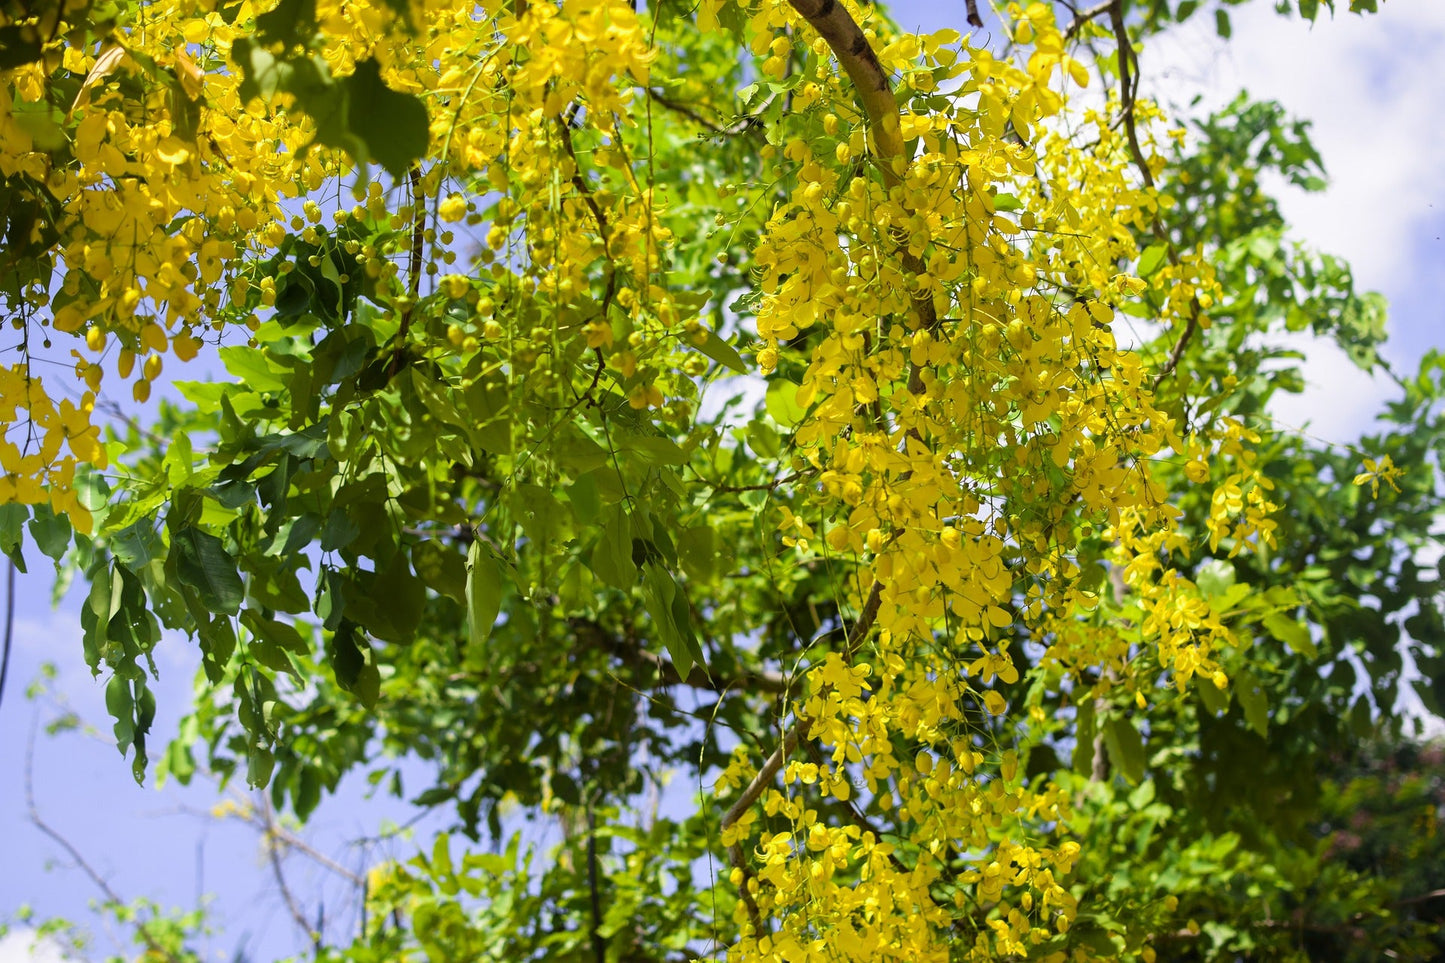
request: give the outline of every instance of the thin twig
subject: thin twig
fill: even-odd
[[[715,135],[731,136],[762,128],[762,123],[757,113],[740,115],[736,121],[730,124],[724,124],[709,120],[689,104],[671,98],[658,88],[645,88],[650,99],[664,108],[680,115]],[[773,98],[769,96],[760,109],[765,108],[771,103]]]
[[[805,734],[812,722],[801,716],[794,724],[778,748],[767,761],[744,792],[723,817],[721,824],[724,829],[735,823],[748,808],[755,803],[766,786],[781,768],[783,760],[792,750],[801,734]],[[874,581],[858,618],[848,636],[845,645],[845,656],[851,656],[871,629],[881,606],[882,582]]]
[[[265,830],[263,841],[275,881],[290,915],[305,937],[315,944],[319,935],[308,925],[301,907],[287,883],[281,864],[280,850],[281,844],[281,833],[276,821],[274,810],[265,794],[261,794],[262,804],[260,811],[264,813]]]
[[[1076,11],[1074,17],[1066,29],[1064,36],[1066,42],[1070,40],[1088,23],[1109,12],[1115,0],[1104,0],[1095,6],[1082,11]]]
[[[405,351],[411,316],[420,293],[420,280],[424,253],[426,212],[421,187],[421,175],[418,167],[413,166],[409,173],[409,181],[413,212],[412,236],[408,257],[408,299],[402,311],[396,340],[397,345],[388,367],[388,376],[394,376],[399,372]]]
[[[358,887],[362,887],[366,884],[364,877],[346,868],[308,844],[298,836],[279,824],[268,824],[258,816],[248,820],[265,831],[274,834],[278,841],[304,855]]]
[[[854,85],[864,109],[885,186],[891,189],[902,184],[902,176],[910,160],[902,135],[900,112],[889,77],[860,27],[843,5],[835,0],[789,0],[790,4],[824,39]],[[931,290],[910,294],[921,330],[931,332],[938,328],[939,322]],[[897,246],[898,256],[907,275],[914,278],[927,276],[927,266],[919,255],[913,253],[905,242]],[[920,365],[910,367],[908,391],[916,397],[925,393]]]
[[[1129,38],[1122,11],[1122,0],[1111,0],[1107,8],[1118,48],[1118,64],[1121,92],[1121,107],[1127,139],[1132,157],[1147,188],[1154,189],[1153,175],[1143,154],[1137,136],[1134,107],[1134,91],[1131,78],[1136,66],[1132,44]]]
[[[733,486],[729,485],[713,485],[712,488],[715,493],[741,493],[755,491],[774,491],[780,487],[794,482],[812,473],[814,469],[804,469],[787,476],[781,477],[771,482],[752,485]]]
[[[1445,898],[1445,889],[1438,889],[1413,897],[1403,898],[1394,902],[1393,906],[1405,906],[1419,903],[1441,898]]]
[[[686,685],[698,689],[723,694],[730,691],[780,694],[788,690],[788,681],[778,673],[744,668],[734,675],[721,676],[701,666],[694,666],[686,677],[682,677],[673,663],[663,656],[650,652],[627,640],[619,639],[592,620],[577,618],[568,621],[579,637],[586,634],[584,641],[612,653],[630,665],[645,667],[653,673],[658,686]]]
[[[13,558],[9,558],[7,569],[7,593],[3,650],[0,650],[0,706],[3,706],[3,700],[10,656],[12,650],[15,602],[15,587],[16,565]]]
[[[1134,81],[1137,76],[1137,63],[1124,18],[1121,0],[1111,0],[1107,8],[1118,49],[1118,65],[1120,80],[1121,112],[1130,153],[1147,189],[1152,191],[1155,186],[1152,170],[1143,154],[1138,138],[1135,116],[1135,90]],[[1153,386],[1156,390],[1176,369],[1193,337],[1199,329],[1202,309],[1196,296],[1192,296],[1184,330],[1172,348],[1165,364],[1155,376]],[[1155,212],[1152,221],[1153,232],[1165,249],[1168,262],[1176,268],[1180,265],[1180,259],[1176,248]]]
[[[125,905],[125,901],[91,865],[68,839],[43,820],[35,801],[33,778],[33,764],[35,732],[33,726],[27,744],[25,763],[25,793],[29,820],[40,832],[61,847],[102,893],[109,904],[118,907]],[[147,922],[137,922],[136,931],[150,952],[172,963],[180,963],[176,956],[157,942],[151,934]]]
[[[606,324],[611,305],[615,295],[617,273],[610,248],[612,238],[609,219],[596,200],[590,187],[582,174],[582,168],[574,148],[570,132],[570,124],[566,118],[558,117],[556,122],[564,148],[573,165],[571,182],[589,210],[597,226],[607,264],[606,270],[607,274],[599,315],[602,323]],[[605,357],[601,347],[595,348],[597,364],[589,385],[582,397],[588,399],[590,404],[600,408],[600,402],[593,396],[605,368]]]

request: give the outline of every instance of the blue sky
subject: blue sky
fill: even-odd
[[[1445,135],[1440,113],[1445,101],[1445,4],[1437,0],[1388,0],[1376,17],[1341,16],[1312,26],[1273,15],[1272,4],[1261,0],[1234,11],[1234,40],[1218,42],[1206,17],[1155,43],[1143,53],[1144,90],[1205,91],[1204,107],[1225,103],[1240,89],[1281,101],[1292,114],[1314,121],[1313,134],[1331,176],[1331,188],[1317,197],[1280,187],[1284,212],[1303,239],[1353,262],[1358,284],[1384,292],[1391,304],[1389,359],[1407,372],[1429,348],[1445,348]],[[40,811],[125,898],[146,896],[172,906],[191,906],[199,893],[215,894],[216,923],[226,929],[212,944],[213,955],[227,958],[244,938],[260,960],[295,947],[293,926],[278,900],[255,832],[237,822],[205,817],[217,795],[205,782],[190,791],[136,787],[119,755],[104,739],[73,733],[36,741],[35,790]],[[82,663],[76,593],[51,610],[49,562],[30,551],[31,574],[19,580],[15,647],[0,722],[0,826],[6,829],[0,872],[0,922],[28,902],[42,918],[55,915],[89,919],[86,906],[100,895],[90,881],[27,821],[24,796],[24,759],[31,726],[54,711],[25,701],[23,691],[45,660],[59,665],[57,685],[81,717],[109,731],[100,687]],[[1334,442],[1357,436],[1391,390],[1382,379],[1367,379],[1331,348],[1308,345],[1307,394],[1277,406],[1276,417]],[[386,799],[366,800],[366,787],[353,782],[321,806],[305,838],[352,868],[389,853],[407,854],[404,841],[363,852],[349,841],[375,833],[383,820],[405,818],[406,809]],[[195,647],[179,637],[161,646],[157,748],[168,738],[190,693]],[[901,24],[926,30],[962,25],[962,1],[915,2],[893,5]],[[294,856],[287,863],[298,891],[312,893],[323,877]],[[0,941],[0,963],[31,959],[24,938]],[[107,932],[96,928],[100,948],[107,948]]]

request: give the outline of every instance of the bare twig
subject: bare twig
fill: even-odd
[[[1436,899],[1445,898],[1445,889],[1437,889],[1432,891],[1412,897],[1404,898],[1396,901],[1393,906],[1404,906],[1411,905]]]
[[[15,587],[16,565],[13,558],[7,560],[7,593],[3,649],[0,649],[0,706],[2,706],[9,661],[12,648],[15,604]]]
[[[565,118],[557,117],[556,122],[562,144],[573,166],[571,182],[589,210],[597,226],[607,264],[607,275],[599,315],[605,324],[616,290],[616,267],[612,260],[610,223],[606,213],[597,202],[589,185],[583,176],[580,162],[575,151],[570,132],[570,124]],[[595,349],[597,364],[589,385],[582,398],[589,399],[590,403],[600,407],[600,403],[593,396],[605,368],[605,357],[600,347]]]
[[[26,748],[25,769],[25,792],[29,820],[40,832],[64,850],[67,854],[101,892],[108,903],[117,906],[125,906],[125,901],[92,866],[68,839],[43,820],[35,801],[33,778],[33,765],[35,734],[33,726]],[[157,942],[151,934],[147,922],[138,922],[136,931],[150,952],[170,963],[180,963],[176,956]]]
[[[658,686],[685,685],[698,689],[723,694],[730,692],[762,692],[779,695],[787,690],[788,682],[781,674],[745,668],[733,674],[724,676],[702,666],[694,666],[685,678],[681,676],[676,667],[669,659],[646,650],[631,641],[618,638],[593,621],[581,618],[569,620],[573,630],[579,634],[586,633],[587,642],[612,653],[630,665],[641,666],[653,672]]]
[[[249,821],[289,849],[293,849],[325,868],[337,874],[359,888],[364,887],[365,883],[364,877],[346,868],[308,844],[300,837],[278,823],[267,823],[261,816],[252,816]]]
[[[773,491],[782,486],[790,484],[812,473],[813,469],[805,469],[783,477],[778,478],[771,482],[752,485],[731,486],[727,485],[712,485],[713,491],[717,493],[741,493],[755,491]]]
[[[646,87],[647,94],[655,103],[685,118],[715,135],[724,136],[731,136],[762,128],[762,123],[757,113],[740,115],[734,123],[726,124],[710,120],[691,105],[672,98],[658,88]],[[766,108],[774,99],[770,96],[761,106],[760,110]]]
[[[1122,11],[1122,0],[1111,0],[1107,8],[1118,48],[1118,64],[1121,92],[1121,109],[1131,155],[1146,186],[1152,190],[1154,186],[1153,175],[1143,154],[1138,140],[1134,112],[1134,92],[1132,77],[1137,65]]]
[[[268,797],[262,792],[261,797],[260,818],[264,826],[263,844],[266,848],[269,864],[279,891],[291,917],[306,938],[314,944],[319,942],[319,935],[308,923],[301,907],[288,885],[281,863],[282,831]]]
[[[1075,15],[1066,29],[1064,36],[1065,41],[1071,40],[1086,24],[1103,15],[1109,13],[1110,9],[1114,4],[1114,0],[1104,0],[1100,3],[1083,11],[1076,11]]]
[[[409,173],[409,182],[413,213],[411,244],[408,253],[407,299],[401,312],[395,350],[388,364],[388,377],[393,377],[400,371],[405,352],[411,317],[420,294],[420,283],[425,241],[426,210],[422,195],[421,174],[418,167],[414,166]]]

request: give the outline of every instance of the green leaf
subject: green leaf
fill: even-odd
[[[1233,564],[1228,561],[1219,559],[1210,559],[1199,566],[1196,572],[1195,581],[1201,592],[1208,598],[1219,596],[1235,584],[1236,573]]]
[[[1227,12],[1222,9],[1215,10],[1215,21],[1217,34],[1222,38],[1229,39],[1232,35],[1232,27],[1231,20]]]
[[[255,18],[255,29],[257,37],[265,44],[280,44],[287,47],[303,43],[316,32],[316,0],[282,0],[270,11]]]
[[[1105,742],[1110,760],[1116,770],[1132,785],[1137,785],[1142,780],[1145,769],[1145,748],[1138,730],[1126,719],[1115,717],[1108,720],[1104,727]]]
[[[203,657],[202,666],[208,679],[213,685],[218,683],[223,679],[227,666],[236,647],[236,635],[230,618],[218,615],[213,618],[199,623],[197,629]]]
[[[321,778],[314,766],[308,766],[300,770],[292,795],[293,807],[296,817],[304,823],[319,804],[321,795]]]
[[[620,503],[611,509],[590,558],[590,564],[594,574],[606,584],[623,591],[631,591],[637,581],[637,568],[632,556],[631,548],[633,539],[630,518]]]
[[[776,457],[780,452],[782,447],[781,440],[777,432],[762,419],[755,418],[749,422],[744,431],[745,437],[750,448],[757,454],[763,458],[768,459]]]
[[[765,397],[765,408],[779,424],[785,427],[791,427],[799,423],[807,413],[796,401],[796,396],[799,389],[798,385],[784,378],[775,377],[770,380]]]
[[[361,645],[365,642],[364,638],[359,639],[360,634],[357,624],[343,618],[331,638],[331,662],[336,683],[343,691],[352,692],[366,663]]]
[[[173,564],[175,575],[181,583],[195,592],[203,606],[210,612],[234,616],[239,610],[244,597],[244,586],[237,570],[236,562],[226,551],[220,538],[191,526],[172,533],[169,563]]]
[[[29,509],[24,505],[13,502],[0,505],[0,548],[15,564],[20,573],[26,573],[22,548],[23,540],[23,527],[30,516]]]
[[[418,575],[429,587],[461,604],[466,605],[466,592],[467,574],[465,561],[458,553],[432,538],[412,545],[412,564]]]
[[[241,613],[241,622],[258,637],[264,639],[285,651],[304,656],[309,654],[309,646],[295,626],[264,616],[250,608]]]
[[[1136,270],[1137,276],[1146,279],[1158,271],[1164,264],[1167,253],[1167,247],[1161,243],[1157,243],[1146,248],[1140,256]]]
[[[705,328],[706,339],[700,344],[696,346],[701,352],[713,360],[739,374],[748,374],[749,370],[739,353],[725,340],[716,333]]]
[[[503,589],[502,575],[499,565],[489,549],[479,540],[474,540],[469,548],[467,563],[466,599],[468,618],[468,641],[473,653],[479,652],[487,641],[499,615]]]
[[[1136,810],[1141,810],[1154,801],[1156,793],[1156,787],[1153,780],[1144,780],[1129,794],[1128,799],[1130,807]]]
[[[698,525],[684,528],[678,533],[677,544],[679,559],[687,574],[696,580],[705,581],[714,577],[717,571],[718,541],[715,531],[707,525]]]
[[[92,584],[87,604],[100,625],[106,625],[121,608],[124,584],[121,579],[114,577],[111,566],[105,565],[98,569],[92,577]]]
[[[643,564],[643,602],[656,630],[658,638],[666,649],[680,678],[686,678],[694,666],[703,663],[704,659],[700,646],[691,628],[689,611],[685,594],[665,568],[654,562]]]
[[[107,711],[114,720],[113,730],[119,750],[123,757],[133,742],[135,731],[133,716],[134,705],[129,682],[124,676],[113,675],[106,685],[105,696]]]
[[[387,613],[389,625],[394,631],[391,637],[378,635],[379,638],[404,644],[411,641],[422,617],[426,600],[426,587],[422,580],[413,574],[407,561],[406,552],[396,552],[386,566],[377,572],[373,583],[376,598],[384,603],[380,606]]]
[[[596,477],[590,472],[577,477],[567,490],[567,498],[574,515],[582,525],[589,526],[597,519],[601,512],[601,502]]]
[[[657,435],[629,434],[618,431],[616,439],[620,451],[636,454],[641,462],[649,466],[664,465],[681,465],[687,461],[687,456],[673,439]]]
[[[281,91],[290,89],[295,70],[291,63],[280,60],[262,45],[248,38],[241,37],[232,44],[232,59],[241,70],[243,79],[239,89],[239,94],[243,100],[259,97],[268,101]]]
[[[40,60],[43,56],[42,36],[35,26],[28,24],[23,25],[11,24],[0,28],[0,70],[6,70]]]
[[[250,389],[256,391],[277,391],[286,387],[286,381],[278,368],[274,367],[262,351],[244,346],[239,345],[221,348],[218,353],[228,372]]]
[[[1197,691],[1206,710],[1216,718],[1228,710],[1229,700],[1228,692],[1217,687],[1211,678],[1200,675],[1194,675],[1194,680]]]
[[[52,559],[58,561],[63,557],[70,544],[73,529],[65,516],[55,514],[47,504],[35,505],[34,515],[29,525],[31,535],[41,552]]]
[[[1318,657],[1318,651],[1312,639],[1307,625],[1281,613],[1273,613],[1263,618],[1263,625],[1272,636],[1286,645],[1296,653],[1314,659]]]
[[[1268,698],[1257,678],[1247,670],[1242,670],[1235,675],[1232,688],[1244,713],[1246,721],[1259,736],[1266,737],[1268,728]]]
[[[247,756],[247,781],[249,786],[253,788],[264,788],[269,781],[275,765],[275,755],[271,750],[263,746],[254,745],[249,748]]]
[[[364,144],[368,157],[377,161],[393,176],[401,177],[425,154],[429,143],[429,122],[425,107],[417,97],[392,90],[382,81],[380,64],[374,57],[357,63],[354,74],[340,81],[347,94],[347,109],[350,131]]]
[[[369,660],[358,672],[353,689],[353,693],[365,708],[374,708],[379,700],[380,680],[379,668],[374,662]]]

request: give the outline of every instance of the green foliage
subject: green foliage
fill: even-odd
[[[97,527],[88,539],[47,508],[0,507],[0,548],[13,556],[23,534],[90,584],[81,619],[86,662],[104,681],[117,743],[143,778],[154,711],[152,651],[165,628],[193,634],[203,657],[195,705],[156,768],[185,782],[203,768],[261,789],[301,821],[351,772],[453,822],[422,854],[372,873],[365,931],[350,945],[321,947],[317,959],[580,959],[653,960],[703,953],[738,892],[718,884],[716,818],[638,817],[644,797],[684,773],[671,791],[704,794],[736,745],[771,738],[800,663],[843,645],[848,610],[839,590],[857,575],[832,559],[798,566],[777,555],[773,508],[802,510],[816,470],[788,453],[806,411],[786,367],[751,411],[739,399],[703,406],[748,367],[740,324],[752,310],[749,245],[784,189],[758,151],[791,135],[787,84],[751,88],[731,46],[662,17],[659,40],[690,72],[661,90],[688,89],[698,117],[658,108],[650,127],[654,167],[671,173],[668,226],[678,241],[665,282],[693,293],[695,374],[669,408],[643,413],[628,401],[646,373],[598,369],[583,393],[551,371],[593,369],[591,352],[526,340],[534,329],[574,330],[601,316],[620,341],[630,333],[601,276],[594,296],[558,300],[499,271],[402,300],[388,295],[363,266],[364,250],[396,248],[413,226],[368,218],[296,231],[244,273],[275,280],[270,311],[255,289],[235,314],[258,319],[253,341],[221,349],[230,382],[181,383],[148,437],[135,426],[113,442],[125,455],[109,474],[82,478]],[[1153,278],[1175,250],[1204,249],[1226,292],[1157,394],[1179,424],[1228,413],[1260,433],[1259,462],[1283,496],[1276,552],[1196,558],[1189,574],[1242,644],[1218,656],[1229,686],[1196,676],[1148,715],[1097,666],[1065,682],[1036,639],[1001,625],[1020,675],[1043,681],[997,686],[1033,711],[1021,719],[954,719],[961,736],[1018,749],[1024,780],[1059,782],[1075,802],[1085,854],[1068,884],[1087,912],[1041,951],[1156,952],[1166,959],[1364,958],[1378,950],[1421,959],[1439,951],[1424,893],[1440,887],[1434,836],[1409,833],[1440,789],[1415,761],[1343,763],[1367,734],[1399,753],[1405,651],[1424,678],[1413,687],[1430,713],[1445,712],[1445,628],[1440,615],[1442,567],[1432,561],[1444,441],[1445,357],[1431,354],[1359,448],[1419,468],[1375,501],[1350,483],[1359,458],[1272,426],[1265,414],[1272,396],[1302,386],[1285,331],[1330,337],[1364,368],[1379,369],[1384,302],[1356,289],[1347,264],[1294,242],[1260,179],[1268,172],[1315,191],[1325,176],[1305,126],[1242,96],[1194,129],[1163,172],[1162,240],[1140,231],[1135,274]],[[290,95],[315,124],[314,140],[403,177],[427,148],[426,114],[416,99],[383,86],[374,59],[336,79],[313,47],[315,3],[285,0],[232,52],[253,96]],[[1212,10],[1226,36],[1230,3],[1154,0],[1131,7],[1146,30]],[[17,232],[46,204],[43,185],[5,181],[0,204]],[[1096,555],[1094,589],[1106,614],[1137,624],[1139,613]],[[480,329],[499,316],[509,325],[468,362],[446,349],[452,326]],[[1180,484],[1183,533],[1207,545],[1208,495]],[[521,844],[517,821],[555,820],[563,839],[548,853]],[[140,930],[180,960],[191,919],[165,930],[150,919]],[[959,923],[961,946],[1005,911],[988,905]],[[866,819],[857,804],[830,799],[823,813],[843,823]],[[1137,645],[1129,657],[1142,678],[1167,669]],[[1157,331],[1143,353],[1164,358],[1179,342]],[[422,761],[429,785],[405,785],[404,761]],[[742,178],[770,185],[746,200],[727,186]],[[759,114],[724,134],[715,129],[750,108]],[[1017,545],[1003,562],[1023,574],[1028,559]],[[604,146],[578,130],[579,154]],[[560,350],[551,370],[532,361]]]

